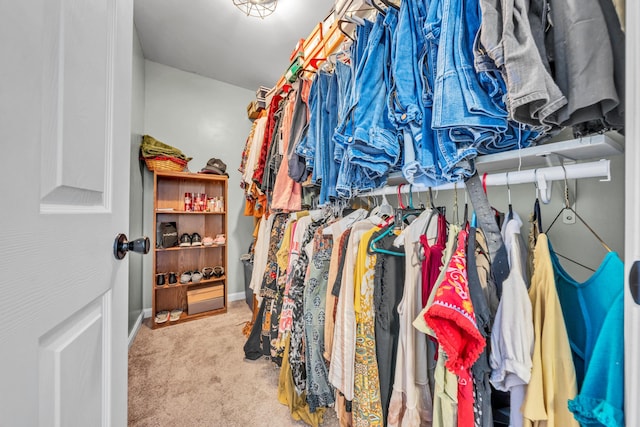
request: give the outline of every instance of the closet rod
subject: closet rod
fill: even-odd
[[[546,183],[565,179],[565,169],[567,179],[595,178],[604,178],[600,181],[610,181],[610,160],[603,160],[598,161],[583,163],[558,166],[507,172],[503,173],[487,174],[485,179],[483,179],[487,186],[502,186],[507,185],[507,174],[509,185],[538,182],[543,187],[547,187]],[[368,192],[363,192],[357,196],[361,197],[398,194],[398,186],[388,186]],[[418,192],[428,190],[429,187],[418,184],[412,186],[408,184],[402,184],[401,193],[408,193],[409,191]],[[460,189],[465,188],[464,182],[455,183],[449,183],[433,187],[430,187],[434,190],[450,190],[456,188]]]

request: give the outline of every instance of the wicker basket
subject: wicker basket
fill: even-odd
[[[147,168],[151,171],[183,171],[187,163],[186,161],[178,158],[172,157],[155,157],[151,158],[144,158]]]

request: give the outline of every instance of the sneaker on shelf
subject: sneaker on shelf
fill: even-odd
[[[184,247],[193,245],[192,244],[192,239],[190,235],[186,233],[183,233],[180,238],[180,241],[179,246]]]
[[[224,234],[218,234],[214,240],[213,239],[213,243],[217,245],[221,245],[225,244],[226,240],[226,239]]]
[[[208,236],[207,236],[202,239],[202,244],[205,246],[212,246],[214,242],[214,240],[212,237]]]
[[[191,281],[192,275],[191,271],[187,271],[183,273],[182,274],[180,278],[180,283],[185,284],[189,283]]]
[[[194,283],[199,283],[201,280],[203,276],[203,275],[201,272],[197,271],[193,271],[191,274],[191,282]]]
[[[191,246],[201,246],[202,244],[202,240],[201,236],[197,233],[193,233],[191,236]]]

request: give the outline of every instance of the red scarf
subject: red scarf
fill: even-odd
[[[466,265],[466,240],[468,232],[464,230],[459,233],[457,247],[447,267],[445,278],[439,285],[432,305],[424,315],[426,323],[435,333],[439,342],[448,358],[445,364],[446,368],[458,376],[458,427],[474,426],[473,398],[473,382],[471,374],[471,368],[482,352],[486,343],[478,329],[468,287]]]

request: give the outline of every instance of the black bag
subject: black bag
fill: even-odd
[[[161,222],[158,227],[158,231],[157,238],[158,247],[163,248],[169,248],[178,245],[178,234],[176,224],[176,222]]]

